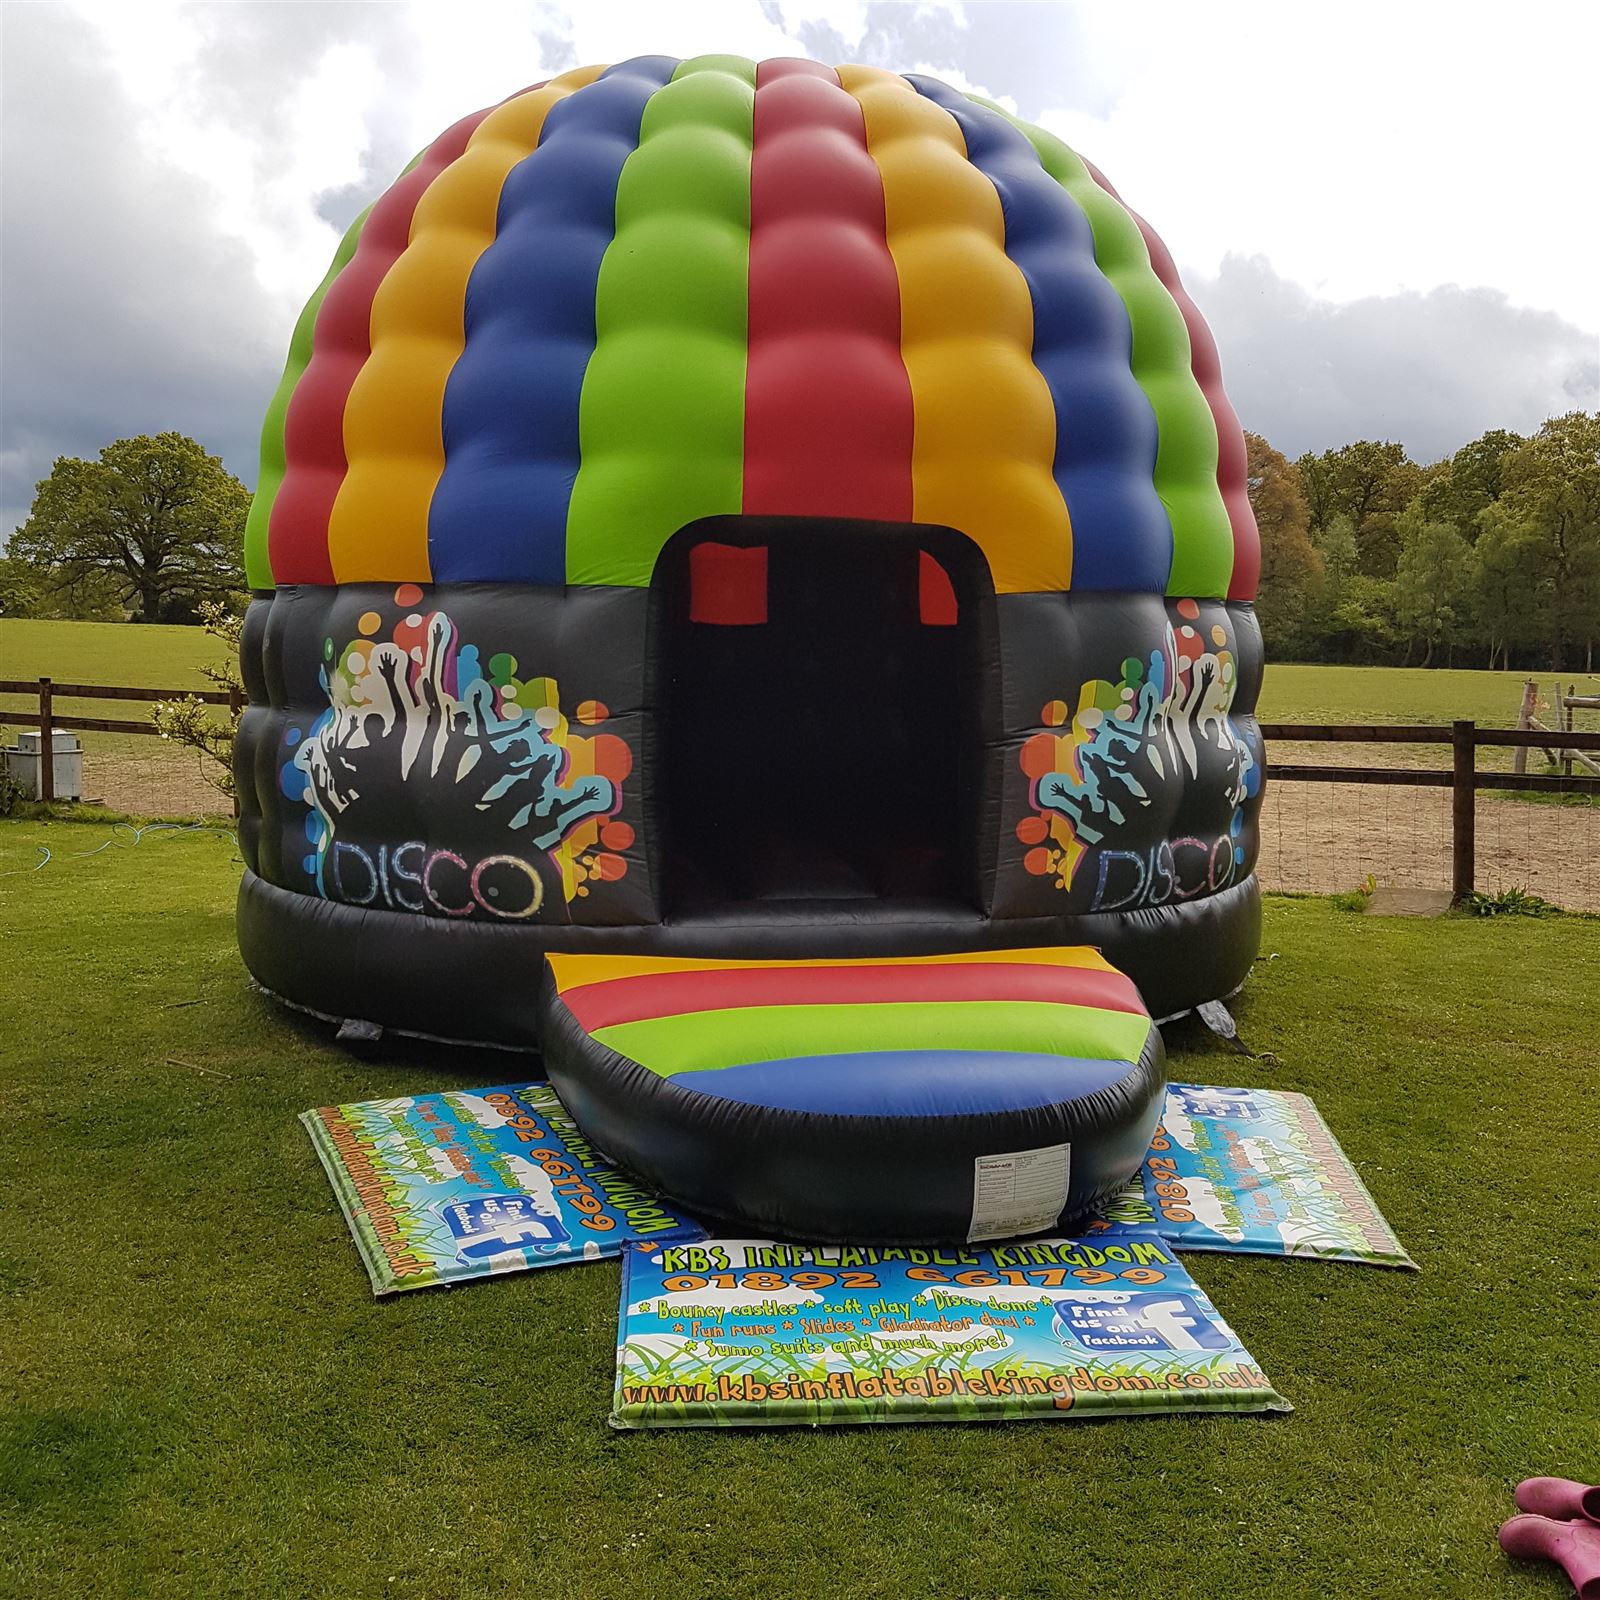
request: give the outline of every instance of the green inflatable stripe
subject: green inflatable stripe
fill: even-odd
[[[1167,591],[1173,597],[1224,598],[1230,585],[1234,553],[1232,527],[1217,480],[1218,442],[1214,417],[1192,369],[1192,352],[1182,311],[1155,274],[1137,222],[1121,204],[1097,183],[1080,157],[1055,136],[1016,117],[994,102],[971,96],[974,101],[1006,117],[1032,143],[1045,170],[1071,195],[1089,219],[1097,262],[1126,305],[1132,330],[1132,371],[1156,414],[1160,438],[1153,482],[1173,524],[1174,550]]]
[[[843,1005],[793,1005],[720,1009],[618,1024],[594,1031],[594,1039],[660,1076],[710,1070],[757,1061],[826,1054],[923,1049],[980,1050],[1049,1054],[1089,1059],[1137,1061],[1149,1035],[1150,1021],[1142,1015],[1053,1003],[980,1001]]]
[[[284,371],[268,408],[262,427],[258,483],[247,521],[244,540],[247,586],[255,591],[274,587],[268,544],[268,531],[271,509],[286,469],[285,432],[286,414],[293,391],[310,362],[316,318],[330,286],[353,257],[371,206],[357,217],[343,237],[323,279],[301,312],[293,333]]]
[[[601,263],[596,292],[596,344],[585,374],[579,405],[580,465],[568,511],[566,577],[573,584],[648,586],[662,545],[684,525],[704,516],[738,513],[742,507],[754,62],[709,55],[685,62],[645,106],[638,146],[624,164],[618,185],[615,235]]]
[[[723,73],[747,83],[753,95],[757,74],[756,63],[750,59],[730,54],[705,54],[700,56],[684,59],[674,71],[672,81],[678,81],[690,76],[708,72]]]

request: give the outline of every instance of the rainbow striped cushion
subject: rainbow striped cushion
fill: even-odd
[[[898,1116],[957,1115],[1034,1108],[1105,1088],[1123,1079],[1146,1046],[1152,1024],[1133,983],[1090,948],[1056,948],[926,957],[806,962],[695,960],[578,955],[549,955],[558,997],[590,1038],[676,1086],[744,1104],[797,1111]]]
[[[1009,1155],[1047,1159],[1061,1184],[1047,1221],[1081,1213],[1127,1181],[1143,1161],[1163,1087],[1161,1040],[1132,982],[1089,948],[1037,948],[892,959],[755,961],[551,954],[545,998],[545,1050],[551,1081],[592,1141],[689,1211],[807,1239],[917,1242],[968,1238],[975,1222],[977,1166]]]

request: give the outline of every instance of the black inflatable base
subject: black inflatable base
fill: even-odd
[[[1238,990],[1259,948],[1261,907],[1255,876],[1205,898],[1128,912],[1004,920],[952,915],[945,904],[906,905],[862,921],[858,907],[808,901],[777,914],[755,905],[737,919],[630,927],[523,924],[511,926],[423,917],[323,900],[277,887],[246,869],[238,896],[237,931],[244,963],[259,985],[296,1007],[334,1019],[361,1018],[390,1030],[434,1038],[535,1050],[540,1047],[540,993],[545,951],[779,959],[922,955],[1049,945],[1093,945],[1135,982],[1151,1015],[1162,1020]]]

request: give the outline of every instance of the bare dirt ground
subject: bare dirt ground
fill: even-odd
[[[1296,782],[1272,778],[1270,772],[1261,821],[1261,851],[1257,870],[1265,890],[1340,893],[1361,887],[1370,873],[1382,886],[1450,888],[1452,842],[1449,789]],[[1481,792],[1476,803],[1476,887],[1485,893],[1520,888],[1570,910],[1600,912],[1600,807],[1532,803]]]
[[[109,810],[144,816],[192,816],[229,814],[232,802],[204,778],[200,757],[150,738],[138,740],[141,749],[102,750],[89,746],[83,755],[83,800],[104,804]]]

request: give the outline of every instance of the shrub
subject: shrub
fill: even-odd
[[[1560,908],[1545,899],[1514,886],[1497,894],[1475,892],[1462,899],[1461,908],[1471,915],[1482,917],[1510,914],[1540,917],[1560,914]]]
[[[233,750],[244,699],[238,663],[243,618],[219,601],[203,601],[198,609],[206,632],[228,644],[229,652],[222,665],[200,669],[216,689],[232,695],[232,702],[221,720],[217,719],[217,708],[192,697],[156,704],[151,720],[162,738],[195,750],[202,756],[202,771],[208,782],[231,800],[235,794]]]

